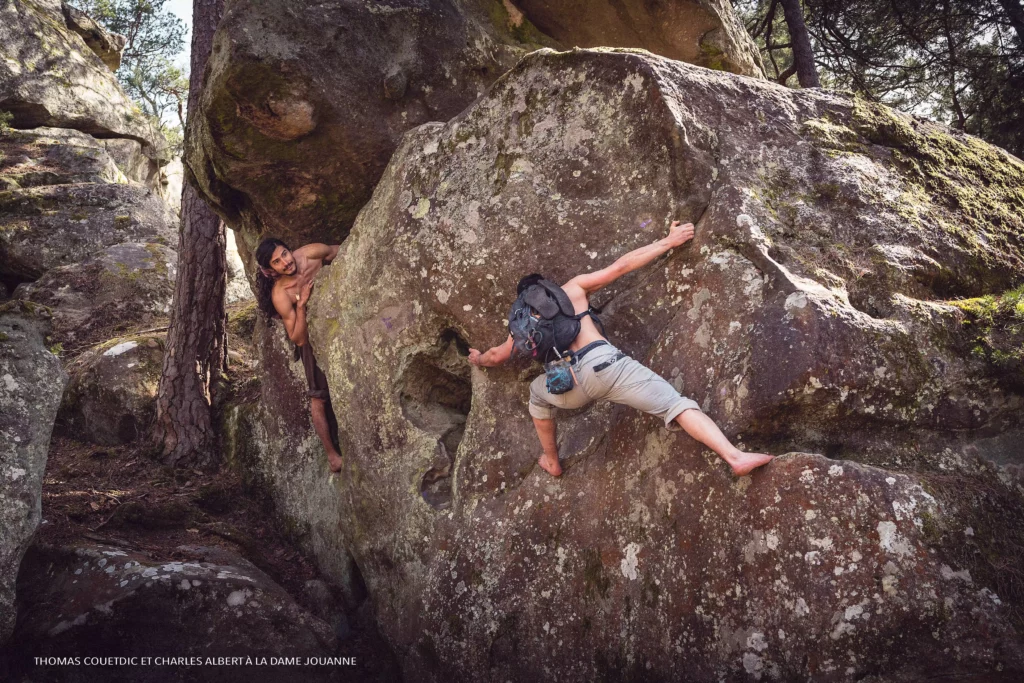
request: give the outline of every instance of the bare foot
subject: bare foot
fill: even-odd
[[[771,461],[775,456],[769,454],[738,452],[732,459],[730,464],[736,476],[743,476],[749,473],[753,470]]]
[[[559,463],[557,456],[550,457],[545,454],[540,457],[538,461],[539,465],[552,476],[557,477],[561,475],[562,469]]]
[[[331,451],[327,453],[329,463],[329,467],[332,472],[336,472],[340,471],[344,462],[340,454],[336,452]]]

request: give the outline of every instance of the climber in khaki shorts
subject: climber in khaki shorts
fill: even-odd
[[[624,275],[646,265],[665,252],[693,238],[694,226],[673,221],[668,236],[650,245],[629,252],[604,269],[574,277],[561,287],[577,315],[567,318],[579,320],[579,332],[568,347],[572,359],[571,370],[574,386],[563,394],[548,391],[546,376],[541,374],[531,384],[529,408],[543,450],[539,465],[554,477],[561,474],[556,442],[555,408],[571,409],[583,406],[593,400],[605,400],[628,405],[661,418],[670,431],[682,430],[714,451],[727,462],[738,477],[770,461],[774,455],[743,452],[733,446],[711,419],[702,412],[696,402],[679,394],[672,385],[642,364],[619,351],[598,330],[590,314],[589,296]],[[511,333],[506,342],[483,353],[470,348],[469,363],[480,366],[497,366],[508,360],[513,353],[514,341]],[[540,275],[534,274],[521,279],[516,294],[521,295],[534,285],[548,283]]]

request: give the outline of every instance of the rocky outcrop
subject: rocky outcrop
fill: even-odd
[[[40,522],[42,484],[53,423],[67,378],[58,359],[48,351],[49,316],[45,309],[18,302],[0,304],[0,644],[8,639],[15,625],[14,591],[20,563]]]
[[[1024,280],[1022,162],[973,138],[854,99],[821,91],[799,91],[634,52],[582,50],[532,53],[470,108],[447,124],[427,124],[407,133],[333,267],[321,274],[309,310],[311,340],[329,379],[346,464],[336,483],[343,524],[336,533],[353,555],[407,676],[417,680],[498,679],[788,680],[805,676],[917,680],[936,674],[1019,676],[1024,668],[1021,639],[1006,603],[1018,590],[989,559],[1024,539],[1024,525],[1012,513],[1024,502],[1009,472],[983,463],[990,440],[1022,433],[1022,394],[965,344],[962,312],[950,299],[1001,293]],[[597,404],[564,416],[558,429],[566,473],[555,481],[535,466],[539,447],[524,403],[537,368],[470,369],[460,354],[505,340],[504,319],[521,275],[538,271],[561,283],[663,236],[671,218],[696,222],[695,240],[594,297],[611,340],[675,384],[744,447],[789,454],[739,481],[697,442],[632,409]],[[1012,521],[993,526],[980,522],[998,513]],[[934,484],[954,472],[960,487]],[[990,491],[966,502],[966,490]]]
[[[177,271],[177,253],[171,249],[158,243],[126,242],[107,247],[98,253],[74,264],[49,270],[38,280],[20,285],[15,291],[14,297],[44,304],[52,309],[54,318],[54,339],[70,350],[104,341],[149,324],[169,314]]]
[[[120,67],[122,52],[126,43],[126,36],[110,32],[85,13],[63,2],[61,7],[67,27],[79,35],[89,47],[111,71],[116,71]]]
[[[167,143],[163,136],[124,93],[108,67],[74,28],[69,28],[59,0],[3,0],[0,4],[0,110],[13,113],[12,127],[31,128],[42,126],[75,129],[100,138],[128,138],[140,143],[145,154],[160,166],[170,159]]]
[[[307,658],[334,655],[338,640],[329,625],[299,606],[276,582],[243,558],[219,547],[183,546],[177,548],[179,560],[154,560],[145,552],[93,543],[64,547],[34,546],[26,557],[19,588],[26,605],[30,605],[10,644],[19,648],[15,664],[24,666],[33,678],[45,674],[48,680],[76,680],[76,667],[31,666],[32,657],[78,657],[111,655],[197,657],[298,657],[304,664]],[[216,667],[218,679],[228,681],[251,681],[255,668],[237,665]],[[304,680],[334,680],[336,667],[301,666]],[[138,680],[142,667],[111,667],[109,680]],[[171,667],[166,670],[187,671],[187,667]],[[166,653],[169,643],[173,644],[174,654]]]
[[[126,242],[146,242],[173,247],[177,245],[177,236],[169,210],[161,198],[146,188],[124,184],[92,183],[31,187],[0,194],[0,258],[4,259],[0,270],[3,274],[24,279],[37,279],[49,270],[76,263],[109,247]]]
[[[144,434],[155,416],[155,403],[161,372],[166,333],[151,333],[107,340],[79,356],[68,368],[70,379],[57,416],[57,430],[78,440],[111,446],[132,442]]]
[[[672,2],[649,2],[638,0],[577,0],[554,2],[547,0],[513,0],[514,5],[534,26],[566,47],[623,47],[642,48],[658,55],[708,68],[761,78],[763,72],[758,51],[727,0],[688,0]]]
[[[264,234],[271,233],[296,246],[311,241],[340,242],[370,195],[403,132],[419,124],[451,118],[477,98],[527,51],[559,43],[540,31],[508,0],[402,0],[385,5],[337,2],[256,2],[237,0],[228,2],[216,36],[200,110],[189,140],[190,167],[214,208],[239,232],[242,252],[251,252]],[[674,56],[695,57],[700,63],[759,74],[748,59],[756,51],[743,31],[736,32],[730,6],[718,1],[675,4],[679,10],[663,10],[632,2],[626,20],[601,8],[601,30],[591,35],[614,45],[669,50]],[[590,26],[590,9],[576,14],[571,26]],[[575,40],[575,33],[567,31],[566,40]]]

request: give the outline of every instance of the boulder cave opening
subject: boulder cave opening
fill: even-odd
[[[437,346],[427,351],[417,353],[413,355],[400,379],[400,401],[404,417],[416,427],[437,437],[439,455],[435,464],[422,475],[419,488],[421,495],[426,502],[437,510],[449,507],[451,500],[451,468],[464,434],[465,424],[471,407],[472,391],[469,366],[464,357],[468,352],[469,345],[456,331],[448,329],[441,333]]]

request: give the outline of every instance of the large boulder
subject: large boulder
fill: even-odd
[[[515,7],[541,31],[568,47],[602,47],[606,46],[642,48],[665,57],[709,68],[758,77],[763,74],[759,52],[727,0],[678,0],[671,2],[652,2],[645,0],[513,0]]]
[[[111,446],[132,442],[145,434],[155,415],[156,398],[161,372],[166,333],[151,333],[110,339],[81,354],[67,368],[70,380],[63,396],[57,418],[57,430],[78,440]]]
[[[118,137],[136,140],[150,158],[166,164],[170,157],[166,139],[138,107],[134,105],[123,91],[108,67],[77,32],[81,27],[70,28],[59,0],[1,0],[0,5],[0,110],[13,113],[12,127],[21,128],[45,126],[76,129],[100,137]]]
[[[176,226],[171,212],[159,195],[144,187],[125,184],[85,183],[66,185],[48,185],[0,192],[0,274],[33,281],[52,269],[78,263],[114,245],[126,242],[152,242],[175,248],[178,242]]]
[[[337,680],[337,666],[306,666],[307,658],[336,656],[337,638],[330,625],[303,609],[282,587],[244,558],[221,548],[182,545],[175,550],[176,559],[155,560],[149,552],[93,543],[81,543],[64,547],[36,545],[29,551],[19,583],[19,600],[25,605],[11,644],[12,675],[58,681],[83,680],[82,667],[34,664],[34,657],[146,656],[215,658],[230,657],[252,658],[298,657],[300,666],[288,666],[287,673],[302,672],[303,680]],[[105,668],[103,680],[132,681],[147,676],[146,671],[174,672],[175,680],[189,671],[189,666],[152,663]],[[256,672],[268,672],[269,680],[286,680],[282,670],[273,666],[245,666],[236,661],[223,666],[202,667],[222,681],[249,681]]]
[[[53,312],[53,338],[68,350],[76,350],[126,333],[167,318],[170,312],[177,272],[177,254],[172,249],[157,243],[128,242],[111,246],[76,263],[47,271],[39,280],[19,285],[15,292],[17,297],[49,306]]]
[[[44,308],[18,301],[11,301],[0,305],[0,643],[6,641],[14,628],[15,618],[14,595],[19,566],[41,519],[42,482],[54,420],[67,379],[59,361],[48,349],[49,314]]]
[[[538,51],[526,57],[474,105],[447,124],[426,124],[406,134],[334,266],[322,273],[309,307],[310,337],[330,384],[346,465],[337,481],[342,537],[366,581],[382,627],[412,679],[790,680],[804,676],[918,680],[935,674],[1015,678],[1024,674],[1022,642],[1011,615],[1020,591],[1000,566],[1024,539],[1021,492],[1007,471],[981,462],[994,438],[1021,463],[1022,390],[970,348],[954,297],[996,295],[1024,281],[1024,163],[978,140],[845,96],[711,71],[634,51]],[[696,239],[594,296],[612,342],[674,383],[745,448],[791,453],[740,480],[698,443],[625,406],[593,405],[565,416],[558,429],[566,473],[557,481],[535,466],[539,447],[525,404],[536,368],[470,369],[461,354],[505,340],[504,319],[521,275],[538,271],[561,283],[662,237],[673,218],[697,223]],[[934,484],[953,472],[960,487]]]
[[[374,3],[233,0],[227,3],[214,40],[206,83],[188,143],[189,166],[212,205],[240,232],[242,253],[251,252],[264,234],[274,234],[295,246],[312,241],[339,243],[370,196],[403,132],[419,124],[451,118],[478,97],[525,53],[543,45],[558,46],[557,41],[537,30],[510,0],[399,0],[382,5]],[[749,57],[757,51],[736,23],[727,2],[686,2],[670,12],[632,2],[625,20],[601,7],[601,30],[590,35],[614,45],[666,50],[672,55],[759,76]],[[589,26],[590,12],[576,12],[576,2],[572,27]]]

